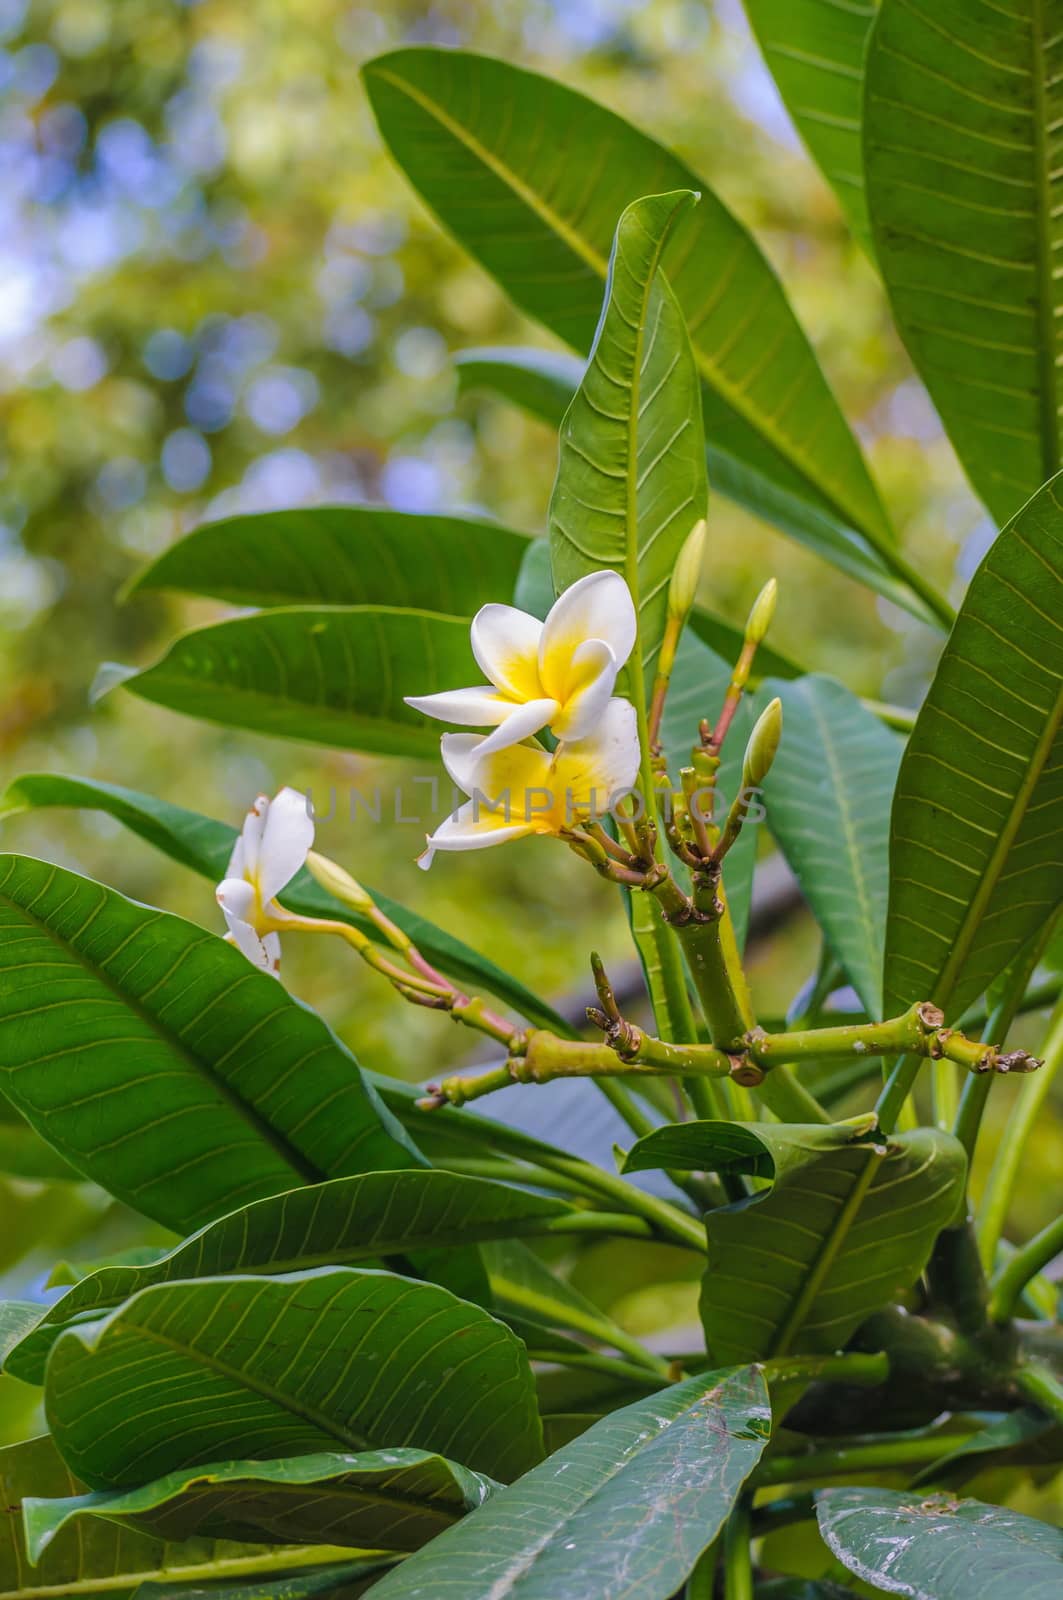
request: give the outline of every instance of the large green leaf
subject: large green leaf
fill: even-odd
[[[1060,324],[1063,296],[1056,264],[1062,237],[1057,130],[1063,113],[1063,44],[1055,0],[1017,0],[1006,6],[957,0],[883,0],[868,46],[864,135],[867,194],[876,252],[900,330],[970,478],[998,522],[1004,522],[1060,464]]]
[[[752,237],[703,182],[667,150],[617,116],[560,84],[484,56],[414,47],[380,57],[363,68],[372,107],[391,152],[439,219],[500,283],[516,304],[581,352],[589,350],[596,326],[617,216],[640,196],[687,188],[702,193],[701,206],[683,228],[669,275],[690,328],[704,391],[706,434],[731,465],[717,476],[720,486],[829,556],[904,594],[872,547],[892,553],[892,532],[862,457],[780,285]]]
[[[202,526],[172,546],[139,574],[129,590],[168,589],[209,596],[235,604],[269,608],[298,605],[407,607],[457,616],[470,616],[483,604],[509,595],[529,539],[500,525],[469,518],[409,514],[377,507],[352,505],[341,507],[310,507],[234,517]]]
[[[670,578],[679,554],[695,523],[705,515],[708,491],[696,369],[682,313],[660,270],[664,249],[680,217],[697,198],[689,189],[638,199],[625,210],[618,223],[608,269],[605,301],[584,378],[561,427],[559,465],[549,512],[551,561],[555,589],[559,592],[595,570],[611,567],[625,578],[638,617],[638,638],[622,681],[636,709],[643,750],[641,790],[648,797],[652,792],[647,735],[647,711],[666,620]],[[667,1038],[677,1034],[686,1000],[678,955],[668,958],[674,938],[649,895],[628,896],[628,910],[658,1028]]]
[[[712,397],[703,391],[703,411],[711,430],[706,440],[706,459],[714,489],[781,528],[843,571],[923,618],[926,610],[903,584],[892,577],[878,555],[802,496],[801,488],[789,489],[754,470],[733,441],[735,426],[715,431],[720,422]],[[462,391],[491,390],[557,430],[584,373],[584,362],[563,353],[528,347],[494,347],[464,351],[455,359]],[[764,668],[778,675],[789,675],[776,662],[769,666],[763,650],[760,655]],[[748,453],[755,456],[759,447],[753,439]]]
[[[825,1153],[844,1150],[874,1129],[873,1116],[835,1124],[742,1123],[711,1120],[696,1120],[662,1126],[635,1142],[623,1160],[621,1171],[628,1172],[670,1168],[685,1171],[712,1171],[720,1173],[744,1173],[777,1180],[795,1174],[803,1167],[820,1159]]]
[[[232,1277],[157,1285],[141,1291],[101,1321],[69,1327],[56,1343],[47,1368],[46,1407],[50,1427],[71,1469],[93,1488],[128,1487],[183,1467],[224,1460],[409,1446],[440,1454],[506,1482],[542,1457],[541,1432],[532,1378],[521,1343],[500,1321],[440,1287],[373,1270],[328,1268],[270,1278]]]
[[[682,1584],[705,1547],[712,1542],[759,1457],[771,1428],[768,1398],[762,1374],[749,1368],[701,1375],[609,1415],[391,1574],[375,1589],[381,1600],[498,1600],[519,1596],[523,1600],[666,1600]]]
[[[410,1251],[472,1244],[492,1238],[551,1232],[551,1226],[574,1211],[563,1201],[487,1180],[416,1168],[398,1172],[376,1172],[302,1188],[255,1203],[207,1225],[171,1251],[146,1264],[105,1266],[78,1281],[60,1300],[39,1309],[39,1325],[7,1359],[6,1369],[29,1382],[42,1383],[46,1358],[63,1325],[76,1317],[98,1316],[149,1285],[235,1273],[273,1275],[320,1266],[366,1263]]]
[[[637,707],[647,700],[666,622],[669,582],[676,560],[694,524],[706,514],[708,489],[695,362],[681,309],[659,271],[670,234],[698,197],[687,189],[634,201],[619,218],[609,264],[605,301],[585,373],[561,426],[559,467],[549,510],[551,558],[555,587],[559,592],[596,569],[613,568],[626,579],[638,615],[639,641],[629,672]]]
[[[0,861],[0,1085],[21,1113],[75,1168],[142,1212],[177,1230],[201,1224],[245,1202],[331,1176],[416,1164],[415,1148],[361,1077],[357,1062],[316,1015],[292,999],[274,977],[255,969],[234,948],[185,920],[140,906],[98,883],[29,857],[1,856]]]
[[[862,241],[868,240],[869,228],[865,196],[861,139],[864,52],[876,9],[877,0],[744,0],[746,12],[783,100],[809,150],[834,189],[856,236]]]
[[[875,1488],[837,1488],[818,1492],[817,1511],[822,1538],[845,1567],[878,1590],[908,1596],[913,1600],[997,1600],[1005,1592],[1030,1600],[1054,1600],[1063,1590],[1063,1530],[1027,1516],[976,1500],[957,1500],[949,1496],[925,1497],[921,1492],[901,1493]]]
[[[43,1437],[0,1450],[0,1600],[58,1600],[77,1595],[107,1596],[111,1600],[126,1600],[154,1579],[166,1587],[155,1590],[157,1600],[198,1583],[213,1595],[217,1585],[242,1585],[254,1579],[270,1579],[270,1593],[278,1600],[299,1600],[300,1595],[335,1591],[341,1583],[385,1565],[381,1560],[351,1561],[349,1553],[333,1547],[283,1549],[197,1538],[174,1544],[97,1519],[62,1531],[34,1567],[29,1564],[22,1523],[22,1501],[32,1495],[70,1496],[84,1488],[69,1472],[50,1437]],[[288,1590],[284,1578],[297,1572],[305,1575],[307,1587]],[[322,1579],[320,1588],[310,1579]]]
[[[217,883],[224,875],[239,830],[150,795],[94,780],[54,773],[30,773],[16,778],[0,796],[0,818],[46,807],[67,807],[103,811],[182,865]],[[424,918],[373,889],[372,896],[384,912],[411,937],[428,960],[451,977],[475,990],[485,989],[532,1022],[565,1035],[572,1030],[559,1014],[496,964]],[[374,925],[333,898],[303,869],[279,898],[288,908],[303,915],[345,920],[372,937]]]
[[[28,1553],[35,1565],[63,1527],[87,1518],[92,1529],[97,1518],[174,1542],[196,1536],[264,1543],[323,1544],[393,1551],[415,1550],[485,1502],[495,1485],[491,1480],[436,1455],[413,1449],[391,1449],[353,1454],[333,1452],[274,1460],[232,1461],[186,1469],[132,1489],[98,1492],[57,1499],[25,1498],[22,1505]]]
[[[863,1320],[917,1280],[925,1266],[939,1231],[953,1221],[963,1193],[966,1165],[963,1148],[949,1135],[921,1128],[882,1145],[852,1144],[781,1172],[771,1190],[709,1213],[706,1219],[709,1261],[703,1284],[701,1308],[709,1349],[715,1361],[749,1360],[801,1349],[828,1353],[841,1348]]]
[[[440,725],[403,704],[406,696],[433,692],[477,680],[466,620],[421,610],[381,607],[296,607],[282,608],[201,627],[178,637],[161,659],[143,670],[107,667],[100,672],[97,693],[120,684],[143,699],[209,722],[313,743],[390,755],[437,756]]]
[[[807,902],[870,1015],[881,1016],[883,951],[889,876],[888,846],[890,809],[903,746],[901,740],[841,684],[826,676],[812,675],[791,683],[770,681],[761,688],[762,704],[777,694],[783,702],[783,735],[773,766],[763,786],[768,825],[795,873]]]
[[[885,991],[887,1011],[921,1000],[932,999],[953,1019],[994,980],[1063,900],[1063,855],[1058,846],[1063,791],[1063,478],[1045,485],[1001,533],[975,575],[909,741],[898,779],[891,826],[889,915],[886,938]]]

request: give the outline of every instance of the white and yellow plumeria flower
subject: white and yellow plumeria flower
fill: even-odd
[[[455,851],[479,849],[531,834],[557,834],[589,816],[603,813],[634,785],[639,769],[640,751],[635,710],[627,700],[612,698],[599,715],[597,733],[583,740],[562,742],[552,754],[533,741],[491,750],[489,739],[469,734],[444,735],[441,742],[443,763],[457,786],[471,798],[442,823],[431,836],[418,864],[427,869],[436,850]]]
[[[481,748],[481,755],[515,745],[548,726],[562,740],[581,740],[593,733],[613,693],[617,676],[631,652],[637,636],[636,615],[628,587],[618,573],[604,569],[581,578],[559,597],[544,622],[511,606],[491,603],[481,608],[470,626],[473,655],[489,681],[487,685],[408,698],[406,704],[432,717],[461,726],[494,727]]]
[[[286,914],[273,901],[305,863],[314,839],[314,824],[306,797],[288,786],[271,799],[260,795],[249,812],[230,859],[225,879],[219,885],[215,894],[228,926],[228,938],[257,966],[276,975],[280,967],[280,940],[274,924]]]

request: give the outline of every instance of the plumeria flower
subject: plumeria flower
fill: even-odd
[[[226,876],[217,888],[216,897],[228,924],[228,937],[254,965],[277,976],[280,962],[280,942],[276,924],[289,919],[274,900],[305,863],[314,839],[314,825],[306,797],[288,786],[280,790],[273,800],[259,795],[248,814],[230,859]]]
[[[560,740],[583,740],[595,730],[613,693],[617,676],[631,652],[637,636],[636,614],[628,588],[621,575],[606,569],[582,577],[559,597],[544,622],[512,606],[494,603],[482,607],[471,624],[471,649],[489,684],[406,699],[406,704],[434,718],[462,726],[494,727],[480,749],[481,756],[518,744],[548,725]]]
[[[418,864],[428,869],[437,850],[459,851],[483,848],[531,834],[557,835],[587,817],[604,812],[634,786],[641,760],[635,708],[625,700],[613,697],[599,716],[597,732],[583,740],[562,742],[553,754],[532,741],[491,750],[491,739],[469,734],[444,734],[441,744],[443,762],[454,783],[471,798],[441,823],[429,840]]]

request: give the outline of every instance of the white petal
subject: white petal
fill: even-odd
[[[258,875],[258,887],[261,903],[267,904],[286,887],[305,862],[314,840],[314,824],[306,797],[290,787],[282,788],[269,806],[261,842]]]
[[[257,899],[254,886],[243,878],[226,878],[216,888],[216,898],[228,922],[234,918],[250,924],[257,919]]]
[[[259,795],[246,815],[241,834],[234,847],[227,876],[231,877],[254,876],[258,870],[261,840],[269,810],[270,802],[267,796]]]
[[[539,652],[540,675],[551,690],[555,690],[554,676],[572,656],[583,641],[594,639],[605,641],[613,651],[618,669],[624,665],[634,646],[637,635],[637,622],[634,606],[626,582],[618,573],[607,569],[589,574],[572,585],[558,598],[544,623]]]
[[[580,740],[596,732],[614,689],[618,672],[618,664],[611,647],[602,640],[589,640],[578,646],[572,658],[569,691],[563,707],[551,722],[551,730],[562,740]]]
[[[274,931],[265,935],[261,942],[268,963],[267,970],[279,978],[281,958],[281,947],[279,934]]]
[[[551,699],[536,699],[512,708],[510,713],[491,734],[484,739],[478,753],[481,758],[508,747],[520,743],[551,723],[560,710],[558,702]]]
[[[545,749],[523,745],[508,745],[499,750],[484,750],[490,740],[477,735],[461,734],[447,734],[441,738],[441,756],[449,776],[464,793],[471,795],[475,792],[492,797],[501,796],[508,790],[514,793],[548,784],[552,757]]]
[[[472,621],[470,633],[472,650],[479,667],[497,688],[514,700],[523,701],[542,697],[538,671],[538,658],[543,625],[538,619],[511,606],[496,603],[483,606]]]
[[[555,755],[555,780],[561,790],[570,795],[577,806],[593,792],[596,808],[604,811],[609,796],[615,796],[634,787],[639,776],[640,754],[637,720],[634,707],[623,698],[613,698],[607,705],[595,734],[583,740],[561,743]]]
[[[241,833],[236,839],[226,871],[226,878],[244,878],[246,869],[246,853],[243,836]]]
[[[460,726],[496,726],[505,720],[517,703],[501,696],[490,685],[442,692],[424,696],[410,696],[405,698],[406,704],[432,718]]]
[[[428,839],[426,850],[418,860],[420,866],[427,871],[435,851],[463,851],[481,849],[526,836],[534,831],[533,826],[526,823],[505,823],[500,816],[487,812],[481,807],[474,818],[474,804],[470,802],[451,817],[446,818]]]
[[[264,971],[274,971],[274,961],[279,962],[279,938],[274,934],[265,937],[273,943],[268,946],[251,925],[237,918],[227,917],[231,939],[243,955],[256,967]]]

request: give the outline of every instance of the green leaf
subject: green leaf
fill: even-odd
[[[377,507],[352,505],[340,507],[306,507],[230,518],[201,526],[168,549],[137,576],[127,592],[167,589],[213,597],[233,604],[268,608],[303,605],[409,608],[469,617],[483,604],[509,595],[528,541],[525,535],[486,521],[439,515],[413,515]]]
[[[269,1579],[269,1594],[280,1600],[303,1600],[304,1596],[335,1591],[344,1578],[352,1579],[387,1564],[378,1558],[355,1562],[337,1548],[283,1548],[196,1539],[173,1544],[96,1519],[63,1531],[50,1546],[36,1569],[29,1566],[23,1530],[21,1501],[31,1495],[67,1496],[79,1493],[83,1486],[70,1473],[49,1436],[0,1449],[0,1600],[58,1600],[77,1595],[107,1596],[123,1600],[150,1587],[158,1598],[191,1592],[184,1585],[203,1584],[203,1593],[232,1595],[235,1586]],[[299,1573],[289,1589],[284,1576]]]
[[[659,271],[670,234],[699,197],[686,189],[639,199],[625,209],[618,224],[609,265],[605,301],[584,377],[561,426],[559,467],[549,511],[552,570],[558,593],[592,571],[610,567],[625,577],[638,614],[640,654],[628,668],[637,707],[648,699],[666,621],[669,582],[676,560],[694,524],[706,514],[708,490],[695,363],[682,312]]]
[[[780,528],[846,573],[926,620],[926,609],[888,570],[881,558],[828,514],[803,497],[801,487],[786,488],[741,458],[741,445],[732,442],[736,432],[734,421],[725,429],[711,396],[703,390],[703,410],[711,430],[705,445],[710,479],[715,490]],[[565,354],[528,347],[494,347],[467,351],[456,358],[462,391],[487,388],[557,430],[583,375],[584,363]],[[776,654],[763,646],[758,655],[763,668],[779,676],[798,675],[785,670]],[[753,459],[762,448],[753,437],[747,443],[747,454]],[[768,460],[762,470],[770,474],[773,464]]]
[[[596,1600],[667,1600],[684,1581],[703,1550],[712,1542],[763,1450],[771,1425],[764,1377],[753,1368],[699,1375],[605,1417],[506,1491],[387,1576],[374,1592],[383,1600],[486,1600],[561,1600],[585,1595]]]
[[[164,1255],[144,1265],[104,1266],[79,1281],[60,1300],[39,1308],[36,1330],[7,1358],[6,1369],[28,1382],[43,1383],[45,1360],[63,1326],[76,1317],[96,1316],[152,1285],[226,1274],[278,1274],[320,1266],[365,1263],[416,1250],[468,1245],[502,1236],[551,1232],[551,1223],[573,1213],[568,1203],[483,1179],[415,1168],[398,1172],[374,1172],[298,1189],[253,1204],[213,1222]]]
[[[844,1150],[873,1130],[875,1122],[871,1115],[836,1124],[734,1123],[712,1120],[697,1120],[665,1125],[637,1141],[624,1158],[620,1171],[627,1172],[672,1168],[683,1171],[712,1171],[720,1173],[744,1173],[780,1181],[827,1153]]]
[[[640,786],[644,796],[653,793],[648,749],[647,710],[666,621],[670,575],[694,524],[706,514],[708,490],[695,365],[681,310],[659,270],[666,244],[679,218],[698,198],[690,190],[681,190],[633,202],[619,219],[609,265],[605,302],[584,378],[562,423],[558,471],[549,511],[551,562],[555,589],[559,592],[595,570],[611,568],[624,576],[638,617],[638,638],[622,679],[636,710],[643,753]],[[679,950],[649,896],[628,896],[628,910],[658,1028],[666,1037],[675,1037],[683,1028],[686,998]]]
[[[541,1431],[530,1370],[521,1343],[502,1323],[441,1287],[371,1270],[329,1268],[275,1277],[229,1277],[158,1285],[141,1291],[101,1321],[71,1326],[58,1339],[47,1366],[46,1407],[50,1427],[71,1469],[93,1488],[128,1487],[179,1468],[223,1460],[408,1446],[439,1454],[505,1482],[542,1458]]]
[[[882,1016],[882,965],[889,876],[888,846],[890,810],[903,743],[839,683],[829,677],[813,675],[791,683],[770,681],[761,686],[757,710],[777,694],[783,702],[783,735],[773,766],[763,786],[768,825],[797,877],[803,893],[830,945],[872,1018]]]
[[[891,823],[889,915],[886,934],[885,991],[887,1013],[919,1000],[934,1000],[952,1020],[992,982],[1063,900],[1063,854],[1059,849],[1059,814],[1063,799],[1063,544],[1063,478],[1045,485],[999,535],[972,582],[905,751],[898,779]]]
[[[519,1327],[523,1333],[534,1332],[542,1345],[557,1339],[555,1330],[562,1329],[598,1341],[626,1353],[634,1353],[645,1363],[645,1356],[635,1341],[601,1310],[546,1265],[534,1251],[516,1238],[501,1238],[483,1245],[483,1257],[491,1289],[493,1306],[499,1316]]]
[[[160,660],[141,671],[124,669],[115,678],[104,668],[96,698],[118,684],[143,699],[201,720],[291,739],[386,755],[438,756],[439,724],[404,705],[404,696],[422,694],[477,681],[466,620],[418,610],[382,607],[289,607],[212,624],[179,636]]]
[[[331,1600],[357,1600],[368,1592],[378,1575],[401,1558],[370,1554],[355,1560],[348,1560],[303,1570],[289,1570],[292,1552],[288,1552],[289,1568],[272,1574],[264,1580],[252,1581],[225,1578],[193,1585],[183,1582],[176,1585],[166,1578],[139,1584],[134,1600],[311,1600],[327,1596]],[[838,1600],[846,1599],[838,1590]],[[832,1596],[824,1596],[822,1600],[832,1600]],[[340,1552],[331,1551],[333,1559]],[[279,1551],[274,1560],[284,1554]],[[804,1600],[817,1600],[816,1596]]]
[[[963,1149],[951,1136],[932,1129],[918,1129],[878,1146],[858,1144],[824,1154],[780,1175],[771,1190],[707,1214],[708,1258],[700,1308],[709,1348],[715,1361],[749,1360],[801,1350],[828,1353],[842,1347],[861,1322],[919,1279],[939,1231],[953,1221],[962,1197],[967,1165]]]
[[[582,378],[585,362],[566,353],[530,347],[497,347],[467,348],[454,357],[461,393],[485,389],[496,393],[558,431],[565,413]]]
[[[810,152],[835,191],[856,237],[863,243],[870,243],[864,184],[861,132],[865,48],[876,10],[875,0],[771,0],[745,0],[745,8],[761,49],[787,109]]]
[[[141,906],[97,883],[42,861],[0,855],[0,1085],[24,1117],[75,1168],[145,1214],[178,1230],[199,1225],[246,1202],[331,1176],[417,1164],[415,1148],[360,1075],[357,1063],[321,1020],[224,941],[179,918]]]
[[[882,1591],[910,1596],[912,1600],[1000,1600],[1001,1593],[1011,1593],[1025,1600],[1052,1600],[1063,1587],[1063,1531],[1029,1517],[975,1500],[957,1500],[945,1495],[928,1498],[918,1491],[905,1494],[876,1488],[822,1489],[817,1495],[817,1511],[821,1533],[832,1552],[851,1572]]]
[[[0,796],[0,818],[47,807],[70,807],[105,812],[171,858],[216,883],[224,876],[239,830],[150,795],[89,779],[52,773],[30,773],[16,778]],[[486,989],[530,1021],[569,1037],[573,1031],[560,1015],[493,962],[419,915],[374,889],[369,891],[380,908],[412,938],[429,961],[454,979],[476,991]],[[343,920],[371,935],[374,926],[329,895],[304,869],[279,898],[288,908],[301,914]]]
[[[489,58],[452,50],[412,48],[381,56],[362,69],[374,114],[392,154],[440,221],[497,280],[517,305],[581,352],[589,350],[595,333],[613,233],[619,213],[641,196],[688,188],[704,197],[674,253],[670,277],[692,335],[703,388],[706,436],[730,461],[730,471],[713,471],[720,487],[870,582],[905,596],[874,549],[893,553],[891,530],[862,456],[777,279],[753,239],[704,182],[661,146],[619,117],[558,83]]]
[[[37,1325],[47,1308],[41,1302],[15,1301],[0,1301],[0,1368],[4,1363],[8,1355]]]
[[[1028,1406],[999,1417],[952,1449],[945,1449],[938,1459],[920,1470],[911,1480],[912,1484],[954,1482],[993,1465],[1031,1459],[1030,1453],[1019,1454],[1020,1448],[1033,1444],[1047,1434],[1058,1433],[1059,1425],[1037,1408]],[[995,1458],[991,1463],[984,1461],[987,1456]],[[942,1438],[943,1446],[947,1445],[947,1435]]]
[[[898,327],[976,490],[1000,524],[1060,467],[1059,321],[1063,300],[1055,262],[1062,239],[1058,188],[1056,132],[1063,110],[1063,57],[1055,8],[1037,0],[971,6],[962,0],[883,0],[867,51],[864,137],[867,194],[877,255]]]
[[[231,1461],[182,1470],[132,1489],[99,1492],[58,1499],[25,1498],[23,1516],[29,1558],[35,1566],[61,1529],[78,1520],[97,1518],[174,1542],[197,1536],[250,1542],[339,1545],[395,1551],[415,1550],[485,1502],[496,1484],[437,1455],[410,1448],[349,1454],[333,1452],[277,1460]]]

